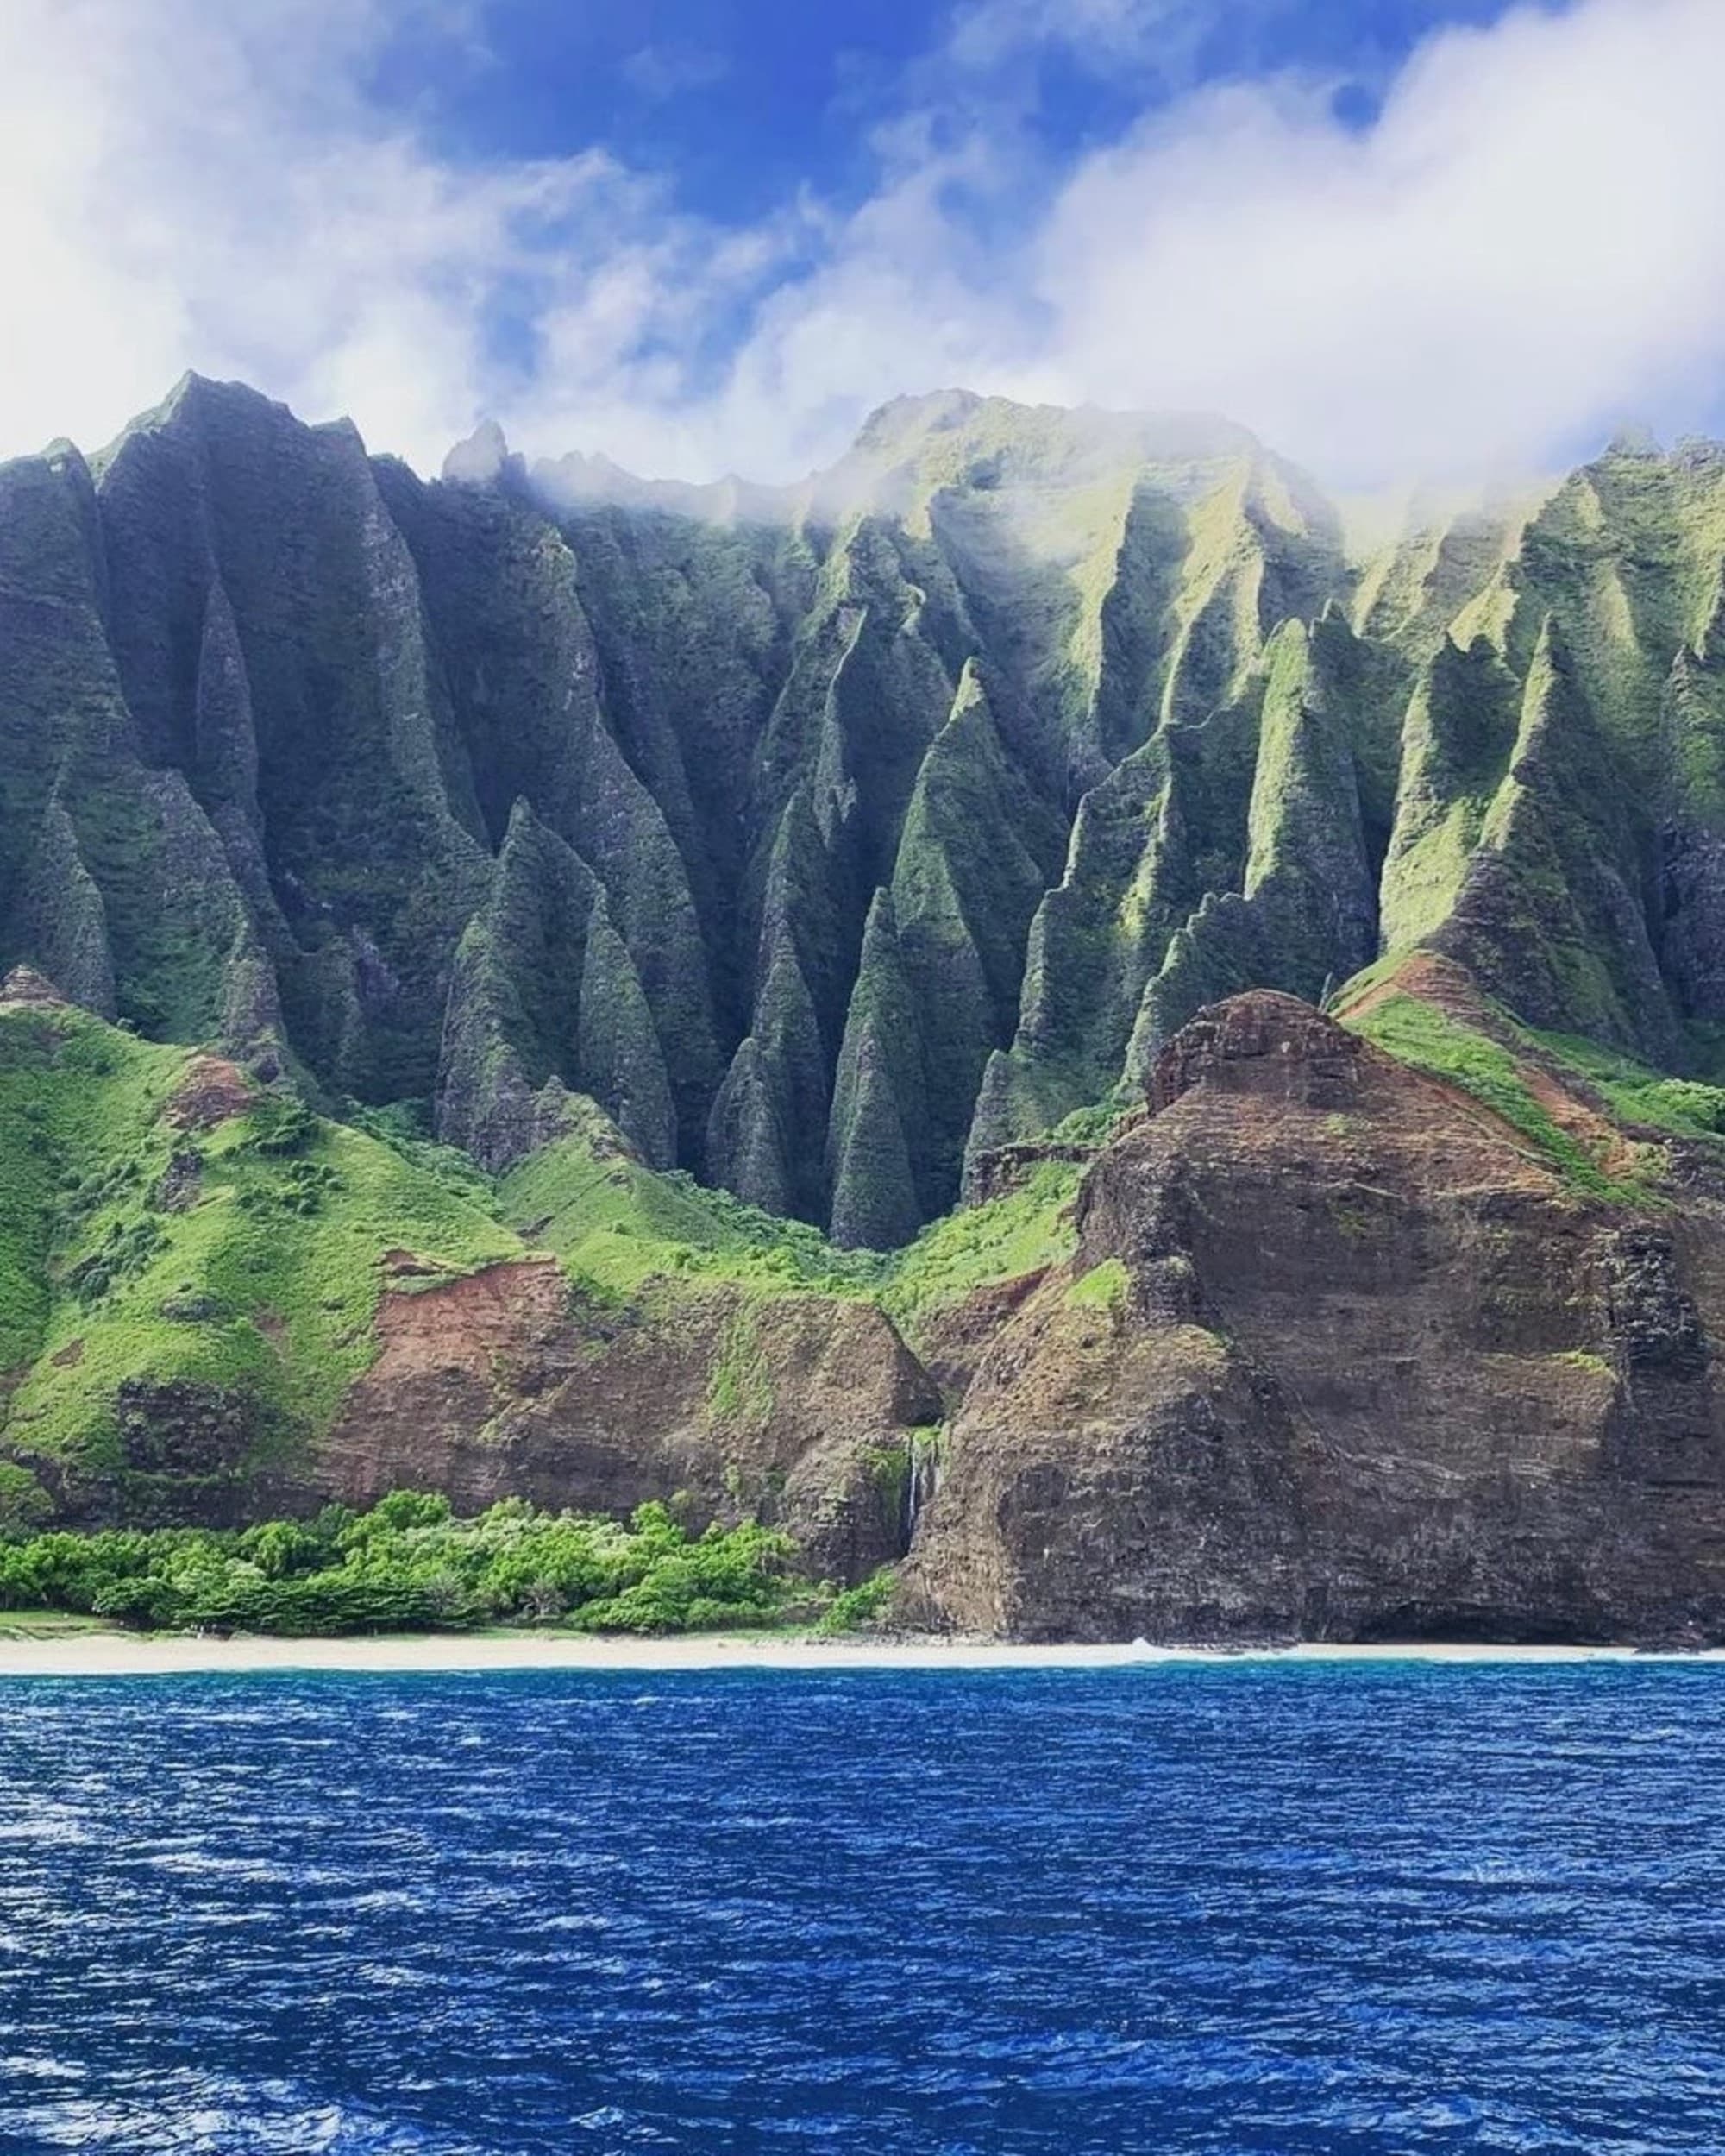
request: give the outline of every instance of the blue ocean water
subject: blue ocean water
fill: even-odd
[[[481,2156],[829,2151],[838,2156],[1414,2155],[1503,2151],[1647,2156],[1725,2152],[1725,1669],[1677,1664],[1347,1666],[1242,1663],[1090,1671],[259,1677],[0,1683],[0,2149]]]

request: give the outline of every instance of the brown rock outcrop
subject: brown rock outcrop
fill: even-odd
[[[1725,1425],[1715,1380],[1716,1342],[1725,1335],[1725,1212],[1712,1200],[1636,1208],[1582,1194],[1521,1134],[1471,1097],[1414,1073],[1294,998],[1256,991],[1202,1012],[1161,1053],[1150,1087],[1153,1115],[1103,1151],[1080,1193],[1080,1250],[1011,1314],[982,1356],[948,1439],[938,1490],[922,1513],[906,1577],[906,1606],[928,1621],[1045,1638],[1454,1637],[1695,1640],[1725,1637]]]
[[[232,1116],[247,1113],[257,1099],[254,1087],[236,1065],[226,1058],[199,1053],[190,1057],[163,1111],[166,1120],[179,1129],[203,1129],[210,1128]]]
[[[0,1009],[69,1009],[71,1004],[52,981],[36,969],[24,963],[13,966],[0,983]]]
[[[869,1303],[807,1295],[765,1296],[725,1284],[677,1292],[674,1311],[656,1311],[649,1290],[638,1307],[618,1311],[584,1302],[548,1258],[503,1264],[430,1285],[386,1285],[378,1310],[379,1358],[352,1391],[318,1457],[318,1481],[342,1499],[366,1504],[395,1487],[439,1487],[467,1511],[514,1493],[546,1504],[624,1513],[643,1500],[681,1493],[695,1518],[762,1517],[788,1528],[814,1572],[851,1580],[902,1554],[906,1530],[900,1472],[909,1430],[939,1413],[934,1388],[883,1315]]]

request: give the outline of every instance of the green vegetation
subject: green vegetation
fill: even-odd
[[[1069,1210],[1082,1172],[1077,1164],[1049,1160],[1034,1165],[1019,1186],[992,1200],[955,1212],[932,1223],[889,1262],[877,1292],[879,1302],[913,1341],[921,1327],[977,1288],[1065,1261],[1076,1242]]]
[[[1394,824],[1380,883],[1380,924],[1383,939],[1392,949],[1406,949],[1440,928],[1456,903],[1494,796],[1508,768],[1515,733],[1515,682],[1490,644],[1481,638],[1465,653],[1446,637],[1420,677],[1403,725],[1401,777]]]
[[[765,1423],[771,1415],[774,1403],[771,1370],[762,1350],[754,1313],[746,1302],[732,1317],[712,1367],[707,1388],[707,1411],[713,1422],[730,1429]]]
[[[1578,1370],[1615,1382],[1616,1374],[1611,1364],[1603,1358],[1588,1350],[1575,1349],[1560,1352],[1556,1359]]]
[[[1418,997],[1397,991],[1346,1019],[1348,1025],[1404,1064],[1467,1091],[1522,1134],[1579,1194],[1615,1202],[1645,1204],[1651,1194],[1646,1187],[1609,1179],[1577,1140],[1557,1124],[1539,1102],[1511,1051]]]
[[[41,1464],[111,1493],[121,1517],[146,1523],[193,1515],[295,1464],[377,1353],[373,1319],[385,1283],[410,1294],[487,1264],[549,1248],[589,1301],[674,1318],[679,1295],[713,1280],[748,1289],[709,1378],[708,1409],[720,1424],[763,1419],[772,1410],[771,1379],[756,1344],[752,1300],[788,1294],[877,1298],[908,1326],[984,1283],[1060,1260],[1071,1247],[1061,1215],[1077,1183],[1076,1165],[1046,1162],[1007,1197],[940,1222],[901,1254],[838,1251],[812,1224],[779,1220],[678,1172],[655,1172],[632,1158],[605,1117],[572,1097],[578,1126],[493,1185],[466,1157],[427,1139],[411,1106],[355,1110],[352,1123],[331,1123],[281,1090],[239,1091],[205,1125],[180,1106],[211,1067],[65,1006],[0,1012],[0,1168],[10,1197],[0,1224],[0,1367],[16,1371],[0,1471],[0,1528],[39,1521],[47,1507]]]
[[[1089,1311],[1112,1311],[1123,1306],[1130,1283],[1124,1262],[1112,1258],[1093,1267],[1070,1281],[1064,1298],[1068,1307]]]
[[[544,1147],[502,1179],[499,1186],[499,1214],[535,1246],[556,1254],[574,1279],[616,1294],[630,1294],[655,1276],[687,1274],[739,1281],[771,1291],[850,1294],[865,1293],[881,1276],[884,1261],[876,1253],[839,1251],[808,1223],[776,1217],[724,1191],[706,1188],[681,1172],[655,1172],[632,1159],[599,1128],[592,1128]]]
[[[60,1457],[108,1477],[160,1470],[160,1461],[130,1459],[116,1408],[122,1389],[190,1385],[220,1411],[233,1443],[223,1458],[204,1458],[200,1472],[247,1474],[328,1424],[342,1393],[375,1353],[370,1328],[389,1250],[404,1248],[435,1278],[519,1253],[518,1241],[437,1173],[362,1131],[320,1120],[288,1095],[258,1093],[254,1107],[203,1130],[182,1127],[173,1109],[179,1087],[196,1083],[197,1070],[182,1050],[146,1043],[75,1010],[0,1012],[0,1172],[9,1199],[0,1214],[0,1367],[19,1371],[6,1430],[14,1450]],[[0,1518],[28,1499],[0,1482]]]
[[[556,1254],[574,1282],[609,1294],[633,1296],[653,1283],[719,1279],[770,1293],[800,1292],[875,1298],[906,1332],[976,1288],[1065,1260],[1074,1245],[1068,1210],[1082,1172],[1079,1163],[1054,1160],[1034,1163],[1019,1185],[998,1198],[944,1216],[898,1251],[841,1250],[809,1224],[775,1217],[724,1192],[705,1188],[684,1173],[652,1172],[590,1135],[560,1140],[530,1157],[499,1183],[500,1213],[533,1244]],[[1117,1112],[1101,1108],[1071,1118],[1072,1139],[1099,1135]],[[749,1390],[736,1371],[716,1372],[714,1385],[728,1395]]]
[[[601,1355],[634,1329],[701,1321],[717,1348],[690,1395],[718,1429],[757,1426],[775,1412],[772,1298],[873,1298],[915,1343],[967,1294],[1070,1258],[1079,1162],[1044,1160],[989,1204],[950,1212],[966,1163],[1026,1141],[1098,1146],[1198,1005],[1258,984],[1318,997],[1382,945],[1441,953],[1493,999],[1489,1034],[1396,993],[1353,1021],[1386,1049],[1487,1103],[1583,1196],[1642,1202],[1634,1149],[1550,1107],[1540,1069],[1575,1072],[1617,1120],[1700,1140],[1725,1135],[1723,1075],[1725,1002],[1716,963],[1725,829],[1725,455],[1621,444],[1538,501],[1423,522],[1366,566],[1346,562],[1336,515],[1292,469],[1228,425],[1029,408],[957,393],[897,402],[873,419],[833,484],[771,504],[662,490],[599,501],[583,464],[536,503],[519,484],[434,487],[239,387],[188,381],[91,470],[66,445],[1,469],[0,969],[28,962],[82,1008],[53,1009],[33,983],[0,1017],[0,1530],[30,1529],[53,1503],[132,1521],[242,1517],[301,1472],[376,1351],[379,1304],[530,1252],[555,1256]],[[1105,1266],[1072,1285],[1077,1309],[1113,1307],[1125,1285]]]
[[[377,1108],[349,1100],[342,1103],[335,1118],[379,1141],[482,1213],[496,1217],[498,1206],[494,1179],[476,1165],[472,1156],[456,1146],[436,1141],[431,1135],[431,1103],[423,1100],[393,1102]]]
[[[1421,518],[1370,563],[1349,563],[1336,511],[1273,455],[1226,424],[1032,408],[957,393],[897,401],[871,419],[839,473],[796,498],[630,487],[612,501],[585,464],[552,474],[538,504],[516,484],[434,486],[242,388],[188,380],[90,469],[65,443],[0,475],[0,578],[19,605],[0,666],[0,966],[28,959],[78,1001],[160,1040],[209,1041],[322,1102],[435,1101],[436,1132],[498,1172],[527,1159],[570,1092],[592,1097],[652,1168],[676,1166],[854,1246],[900,1245],[952,1204],[964,1160],[1138,1084],[1158,1045],[1203,1002],[1256,984],[1315,996],[1384,943],[1443,948],[1519,1016],[1676,1071],[1695,1027],[1717,1023],[1709,852],[1725,831],[1725,458],[1621,443],[1540,500]],[[828,1248],[659,1191],[579,1268],[621,1293],[656,1271],[708,1270],[843,1293],[869,1285]],[[599,1206],[555,1193],[515,1218],[558,1216],[558,1254],[591,1244]]]
[[[863,1581],[835,1595],[813,1629],[821,1637],[833,1637],[872,1627],[889,1615],[896,1587],[896,1571],[894,1567],[882,1566]]]
[[[361,1515],[332,1505],[310,1520],[273,1520],[232,1534],[188,1529],[35,1533],[0,1538],[0,1611],[75,1613],[141,1628],[315,1635],[556,1624],[586,1631],[665,1633],[805,1623],[839,1632],[879,1615],[891,1594],[890,1571],[842,1593],[798,1576],[788,1537],[753,1524],[690,1534],[662,1504],[643,1505],[628,1521],[538,1511],[522,1499],[505,1500],[474,1518],[456,1518],[441,1496],[396,1491]]]
[[[1690,1136],[1725,1135],[1725,1088],[1690,1078],[1667,1077],[1620,1053],[1574,1035],[1536,1033],[1531,1036],[1559,1059],[1583,1075],[1620,1120]]]

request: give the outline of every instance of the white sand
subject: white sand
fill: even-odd
[[[636,1640],[524,1633],[298,1640],[259,1637],[217,1638],[97,1633],[36,1638],[0,1637],[0,1678],[27,1676],[80,1677],[298,1670],[363,1672],[473,1672],[549,1669],[635,1672],[742,1669],[1082,1669],[1239,1660],[1550,1663],[1652,1658],[1627,1648],[1414,1644],[1361,1647],[1317,1645],[1245,1650],[1120,1645],[1024,1645],[975,1641],[803,1641],[737,1637]],[[1659,1656],[1660,1660],[1725,1662],[1725,1650],[1701,1655]]]

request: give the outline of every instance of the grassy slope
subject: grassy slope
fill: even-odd
[[[1036,1166],[1020,1187],[989,1202],[956,1212],[931,1223],[913,1243],[888,1259],[879,1292],[881,1302],[913,1345],[922,1327],[975,1289],[1066,1260],[1076,1244],[1069,1210],[1082,1172],[1076,1164],[1053,1160]]]
[[[1711,1136],[1725,1134],[1725,1087],[1660,1073],[1617,1051],[1576,1036],[1549,1033],[1530,1034],[1547,1053],[1583,1077],[1622,1122],[1662,1129],[1681,1136]]]
[[[1531,1141],[1580,1194],[1612,1202],[1643,1204],[1656,1195],[1659,1159],[1654,1148],[1644,1148],[1626,1176],[1621,1166],[1624,1147],[1614,1143],[1614,1173],[1581,1138],[1559,1124],[1530,1080],[1537,1068],[1577,1094],[1584,1108],[1596,1103],[1612,1123],[1702,1140],[1725,1133],[1725,1089],[1662,1074],[1621,1053],[1573,1036],[1535,1032],[1494,1008],[1496,1039],[1414,994],[1397,990],[1343,1015],[1343,1022],[1411,1067],[1458,1086],[1498,1113]],[[1351,986],[1358,988],[1393,970],[1392,962],[1382,962]]]
[[[185,1382],[254,1396],[283,1446],[326,1428],[347,1388],[373,1356],[372,1322],[389,1251],[402,1247],[435,1268],[431,1277],[549,1248],[580,1285],[614,1298],[654,1285],[653,1316],[674,1323],[678,1288],[724,1280],[759,1293],[875,1296],[907,1332],[975,1287],[1058,1259],[1071,1247],[1063,1212],[1078,1178],[1071,1164],[1045,1163],[1018,1192],[936,1223],[906,1250],[891,1254],[835,1250],[812,1226],[778,1220],[683,1177],[650,1172],[618,1149],[602,1122],[543,1150],[492,1189],[466,1160],[408,1137],[374,1111],[358,1127],[310,1117],[272,1100],[206,1130],[180,1130],[168,1112],[191,1059],[185,1049],[147,1043],[77,1010],[0,1011],[0,1367],[9,1377],[3,1438],[17,1455],[73,1460],[96,1473],[123,1466],[116,1395],[127,1382]],[[41,1501],[16,1465],[0,1461],[0,1517],[28,1515]],[[191,1202],[166,1203],[177,1174]]]
[[[267,1105],[200,1132],[182,1132],[165,1113],[190,1061],[186,1051],[143,1042],[82,1012],[9,1010],[0,1018],[0,1370],[11,1373],[3,1437],[16,1454],[79,1458],[94,1470],[122,1465],[115,1395],[126,1380],[187,1380],[254,1393],[284,1444],[322,1430],[373,1353],[372,1320],[391,1248],[405,1248],[437,1271],[455,1272],[547,1248],[589,1292],[634,1302],[652,1322],[675,1323],[679,1293],[723,1280],[761,1296],[816,1294],[875,1299],[914,1345],[937,1318],[972,1291],[1069,1258],[1079,1163],[1043,1160],[1007,1195],[938,1219],[900,1252],[838,1251],[810,1225],[781,1221],[680,1175],[654,1172],[628,1156],[600,1116],[491,1186],[464,1158],[414,1140],[374,1110],[356,1128]],[[1466,1089],[1515,1125],[1584,1196],[1632,1204],[1656,1196],[1657,1148],[1610,1153],[1555,1119],[1532,1077],[1557,1071],[1617,1122],[1699,1139],[1725,1130],[1725,1091],[1665,1076],[1586,1042],[1502,1026],[1496,1040],[1412,994],[1392,989],[1346,1021],[1401,1060]],[[0,1461],[0,1519],[27,1517],[37,1499],[16,1467]],[[162,1179],[178,1154],[183,1175],[195,1153],[195,1201],[184,1210],[163,1206]],[[1096,1279],[1075,1292],[1101,1298],[1113,1284]]]
[[[1616,1194],[1578,1143],[1562,1130],[1536,1099],[1510,1051],[1414,996],[1395,992],[1348,1021],[1352,1028],[1409,1066],[1457,1085],[1489,1106],[1550,1158],[1568,1179],[1591,1195]]]
[[[655,1172],[583,1133],[546,1146],[501,1179],[499,1189],[501,1216],[536,1247],[554,1252],[571,1274],[604,1292],[627,1295],[656,1276],[684,1274],[737,1280],[770,1290],[856,1294],[866,1292],[878,1277],[883,1261],[873,1253],[837,1251],[812,1225],[777,1218],[683,1175]]]
[[[0,1213],[0,1370],[13,1373],[5,1435],[15,1448],[52,1455],[82,1455],[92,1467],[118,1459],[114,1395],[123,1381],[186,1380],[257,1393],[285,1439],[323,1424],[373,1352],[370,1327],[386,1251],[398,1245],[455,1272],[519,1252],[519,1240],[435,1173],[362,1131],[307,1118],[290,1151],[265,1151],[272,1110],[232,1118],[204,1133],[179,1131],[162,1114],[190,1059],[184,1050],[142,1043],[79,1012],[0,1012],[0,1180],[9,1197]],[[164,1205],[161,1179],[177,1154],[183,1177],[196,1173],[197,1202],[183,1210]]]
[[[986,1204],[953,1212],[931,1223],[908,1247],[889,1253],[837,1249],[806,1223],[780,1220],[682,1176],[656,1173],[620,1156],[598,1153],[579,1135],[546,1147],[501,1180],[500,1213],[534,1244],[554,1252],[577,1282],[611,1294],[631,1295],[651,1280],[727,1280],[763,1292],[867,1296],[877,1300],[914,1345],[920,1326],[976,1288],[1064,1260],[1075,1244],[1068,1210],[1081,1173],[1074,1163],[1055,1160],[1036,1166],[1021,1187]]]

